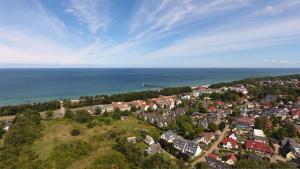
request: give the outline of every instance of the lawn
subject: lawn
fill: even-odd
[[[125,157],[120,153],[113,149],[113,145],[115,144],[115,137],[117,136],[130,137],[135,136],[139,137],[141,135],[139,131],[140,129],[144,129],[148,130],[149,134],[155,138],[158,138],[161,133],[161,131],[157,128],[144,122],[139,120],[134,117],[130,117],[125,120],[121,120],[113,121],[109,124],[101,123],[92,128],[87,128],[86,124],[82,124],[69,120],[62,119],[50,120],[42,120],[42,136],[37,140],[35,142],[32,147],[34,151],[38,154],[40,159],[48,162],[52,164],[55,163],[55,158],[52,153],[54,148],[62,144],[67,144],[78,140],[86,143],[91,146],[91,150],[88,154],[83,156],[79,159],[74,160],[68,159],[70,164],[68,168],[82,169],[83,168],[128,168],[125,163],[121,161],[126,161]],[[71,136],[69,131],[74,128],[79,129],[81,133],[77,136]],[[142,142],[137,143],[141,150],[147,146]]]

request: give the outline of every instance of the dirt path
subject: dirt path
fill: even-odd
[[[211,153],[218,148],[219,142],[220,144],[223,140],[227,131],[229,131],[228,128],[229,130],[229,125],[226,125],[225,129],[223,131],[219,137],[217,141],[215,141],[207,151],[204,151],[204,155],[203,155],[192,163],[192,165],[196,165],[195,164],[202,161],[206,161],[206,158],[205,157],[209,154]]]

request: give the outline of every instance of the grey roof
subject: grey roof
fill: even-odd
[[[150,154],[155,154],[161,152],[163,150],[160,144],[158,143],[150,145],[146,151]]]
[[[209,166],[213,169],[231,169],[231,167],[227,164],[215,159],[208,157],[206,157],[207,162]]]
[[[297,143],[296,142],[294,139],[285,137],[281,142],[282,146],[281,148],[281,152],[285,155],[290,152],[292,152],[297,156],[299,157],[300,155],[300,145]]]
[[[179,150],[183,152],[186,144],[186,140],[178,138],[176,139],[174,139],[173,144],[174,147]]]
[[[172,139],[178,136],[177,135],[177,134],[172,131],[173,130],[169,130],[163,133],[163,134],[167,141],[168,140]]]
[[[145,143],[149,145],[150,145],[151,142],[154,142],[153,138],[151,136],[147,135],[146,136],[144,140]]]
[[[198,145],[198,144],[191,141],[180,138],[176,138],[173,142],[173,144],[174,148],[175,148],[183,153],[185,153],[191,156],[195,155],[197,151]]]

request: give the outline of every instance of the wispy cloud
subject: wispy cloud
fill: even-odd
[[[152,0],[148,1],[142,1],[141,5],[133,18],[132,23],[130,29],[131,34],[138,32],[137,39],[141,38],[148,35],[158,34],[162,33],[167,32],[177,27],[187,23],[203,19],[210,16],[217,15],[224,12],[244,7],[249,5],[250,0],[214,0],[210,1],[184,0],[165,0],[163,1]]]
[[[201,34],[197,36],[195,36],[178,41],[167,47],[150,54],[148,55],[155,57],[179,57],[198,56],[210,54],[214,54],[222,52],[231,51],[261,47],[265,46],[282,44],[291,43],[295,41],[300,39],[300,21],[297,17],[292,19],[286,20],[254,25],[251,27],[245,27],[243,28],[239,27],[233,28],[229,31],[216,32],[212,34],[205,35]]]
[[[300,6],[300,1],[294,0],[283,0],[285,1],[280,1],[277,3],[271,3],[266,5],[261,8],[254,11],[253,15],[256,16],[265,16],[263,15],[272,16],[277,15],[286,12],[291,12],[293,10],[298,10]]]
[[[108,24],[109,24],[108,14],[110,9],[109,8],[109,1],[105,0],[70,0],[70,5],[66,10],[67,13],[70,13],[77,17],[80,22],[87,25],[89,29],[92,33],[96,33],[99,29],[106,29]]]
[[[271,60],[265,59],[264,61],[265,63],[269,63],[277,65],[277,64],[281,65],[285,65],[290,64],[292,63],[288,60],[277,60],[275,59]]]
[[[134,63],[140,67],[147,65],[156,65],[158,60],[162,66],[167,61],[175,66],[190,59],[198,60],[211,58],[206,56],[216,56],[224,54],[230,54],[246,50],[253,50],[275,46],[300,43],[300,12],[296,9],[300,8],[300,1],[292,0],[259,1],[254,0],[150,0],[132,1],[129,5],[119,1],[109,0],[69,0],[62,3],[56,3],[31,0],[25,2],[14,0],[9,1],[0,1],[0,64],[10,63],[35,64],[52,64],[75,65],[82,64],[112,65],[116,67],[120,65],[130,66]],[[274,64],[288,64],[283,61],[291,61],[283,57],[282,59],[265,59],[265,63]],[[294,47],[288,56],[296,56],[297,51]],[[131,11],[131,4],[136,6]],[[262,53],[260,58],[256,59],[261,61]]]

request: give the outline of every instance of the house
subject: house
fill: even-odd
[[[198,144],[194,142],[187,140],[186,140],[182,138],[177,138],[175,139],[174,139],[173,143],[173,147],[182,153],[187,155],[191,158],[193,158],[201,154],[202,151]]]
[[[281,146],[280,150],[282,155],[288,159],[295,159],[300,157],[300,145],[297,143],[296,143],[295,139],[291,138],[289,138],[285,137],[281,142]]]
[[[131,108],[127,103],[123,102],[112,102],[112,104],[111,104],[114,110],[119,109],[121,111],[130,111],[131,109]]]
[[[132,143],[136,143],[136,137],[128,137],[127,140],[127,142]]]
[[[206,157],[206,160],[208,164],[210,167],[210,168],[215,169],[231,169],[230,165],[227,164],[222,162],[222,161],[217,160],[209,157]]]
[[[264,143],[252,140],[247,140],[245,144],[246,150],[249,151],[253,151],[261,153],[267,153],[271,154],[273,152],[272,148],[267,145]]]
[[[199,126],[204,128],[205,129],[209,128],[208,127],[208,122],[207,118],[204,118],[201,120],[200,121],[198,124]]]
[[[231,153],[230,155],[222,157],[224,158],[221,160],[227,164],[232,165],[234,165],[237,160],[237,156],[236,158],[235,154]]]
[[[258,129],[254,129],[253,132],[254,141],[265,143],[267,142],[267,140],[266,136],[263,131],[263,130]]]
[[[5,122],[4,127],[3,125],[3,130],[7,132],[12,126],[14,124],[11,122]]]
[[[300,109],[296,109],[298,110],[293,110],[292,113],[293,114],[291,114],[293,119],[299,119],[300,117]]]
[[[238,130],[232,130],[232,131],[228,136],[228,138],[230,138],[237,141],[238,143],[243,144],[245,143],[246,139],[247,138],[243,137],[243,133]]]
[[[148,135],[147,134],[144,140],[144,141],[147,145],[151,145],[155,143],[153,138],[150,136]]]
[[[265,128],[270,129],[273,127],[272,121],[269,119],[268,118],[265,124]]]
[[[221,160],[221,158],[216,154],[212,152],[213,153],[209,153],[207,156],[207,157],[217,160]]]
[[[155,143],[157,144],[153,144],[149,146],[146,150],[147,153],[151,155],[158,153],[161,153],[163,150],[160,144],[161,143]]]
[[[238,147],[238,145],[236,140],[226,137],[223,139],[223,147],[229,149],[234,149],[232,148],[237,149]]]
[[[203,143],[207,145],[210,144],[213,139],[215,139],[215,136],[213,132],[203,132],[205,133],[201,133],[200,136],[201,137],[196,138],[195,141],[197,143]]]
[[[169,130],[165,132],[161,135],[160,139],[161,139],[169,143],[173,143],[173,140],[178,137],[177,134],[170,130]]]
[[[228,138],[232,139],[237,141],[238,139],[238,133],[236,131],[232,131],[234,132],[231,132],[231,134],[229,134]]]
[[[221,120],[221,118],[219,114],[217,113],[208,113],[206,117],[208,122],[209,123],[220,124]]]
[[[156,118],[155,121],[156,126],[161,127],[159,128],[164,128],[168,127],[168,126],[175,118],[176,117],[164,116],[160,116]]]
[[[237,118],[235,122],[237,128],[240,129],[245,130],[249,130],[252,126],[253,128],[254,124],[255,120],[253,118],[245,117],[239,117],[241,118]]]

